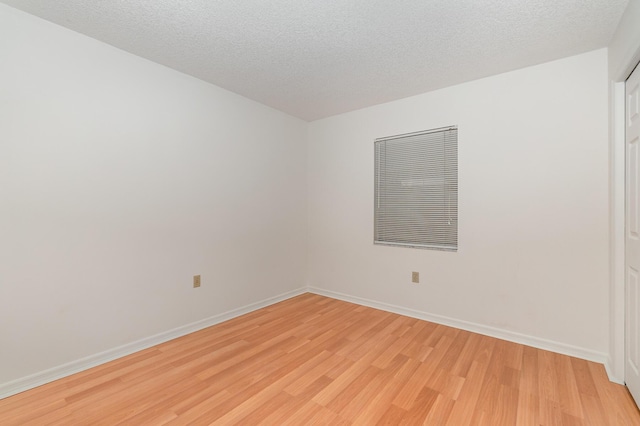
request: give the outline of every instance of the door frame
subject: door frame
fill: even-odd
[[[625,209],[626,187],[625,180],[626,174],[625,135],[625,89],[626,75],[622,81],[611,80],[609,89],[611,114],[610,119],[610,152],[609,156],[610,166],[610,296],[609,304],[610,312],[610,336],[608,361],[605,365],[610,380],[624,385],[625,363],[625,293],[626,286],[625,277],[625,222],[626,218]]]
[[[625,270],[625,207],[626,189],[625,185],[626,171],[625,141],[626,99],[625,93],[626,81],[640,60],[640,48],[635,54],[630,56],[626,64],[616,73],[609,72],[609,123],[610,205],[610,289],[609,294],[610,324],[609,354],[605,366],[610,380],[617,383],[624,384],[625,376],[625,295],[626,291]]]

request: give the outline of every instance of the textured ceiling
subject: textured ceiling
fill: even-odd
[[[268,0],[0,0],[7,4],[135,54],[191,75],[306,120],[312,120],[588,51],[608,45],[628,0]]]

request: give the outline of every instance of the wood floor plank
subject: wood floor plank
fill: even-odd
[[[434,349],[418,369],[417,374],[410,379],[402,390],[395,399],[393,403],[406,410],[410,410],[417,397],[436,370],[438,365],[446,354],[454,339],[450,336],[442,335]]]
[[[378,423],[383,417],[394,399],[403,387],[405,382],[410,376],[414,374],[420,363],[418,361],[400,355],[396,356],[398,360],[406,359],[404,363],[392,377],[382,383],[381,388],[375,390],[375,395],[370,397],[368,406],[357,413],[357,417],[353,420],[353,424],[358,425],[373,425]]]
[[[245,390],[226,402],[222,409],[224,413],[221,417],[217,418],[214,424],[227,425],[234,424],[241,420],[278,394],[287,386],[301,376],[328,358],[331,354],[324,351],[310,358],[298,356],[296,359],[292,357],[286,361],[282,363],[282,367],[252,386],[250,392],[260,389],[252,395],[246,390]],[[296,365],[297,367],[291,369],[291,365]]]
[[[454,426],[471,424],[471,421],[474,415],[480,394],[491,357],[491,353],[495,344],[496,339],[483,338],[477,352],[473,356],[474,359],[469,370],[463,387],[458,398],[455,403],[446,425]]]
[[[256,423],[250,423],[251,419],[249,416],[243,423],[249,426],[257,425],[260,426],[265,426],[280,425],[291,418],[306,404],[311,400],[307,398],[292,397],[290,395],[285,404],[267,415],[260,421]]]
[[[467,425],[572,426],[640,425],[640,413],[625,387],[609,382],[602,365],[313,294],[304,294],[270,306],[11,397],[0,400],[0,424],[4,426],[40,425],[243,425],[389,425],[412,424],[463,426]]]
[[[446,397],[440,393],[437,398],[426,417],[423,419],[418,419],[419,421],[422,420],[421,424],[426,425],[446,425],[449,417],[453,408],[455,401]]]
[[[516,411],[516,426],[539,426],[540,424],[538,412],[540,404],[537,395],[521,390],[518,392],[518,399]]]
[[[395,405],[391,404],[387,409],[382,417],[376,424],[379,426],[387,426],[400,425],[404,417],[407,413],[407,411],[402,409]],[[361,425],[366,426],[366,423]]]
[[[568,415],[567,419],[575,418],[580,419],[584,419],[584,414],[575,376],[570,357],[565,356],[558,354],[554,354],[558,373],[558,386],[562,411]],[[575,423],[572,419],[571,421]]]
[[[325,377],[326,372],[346,361],[343,357],[327,352],[331,355],[327,359],[286,387],[284,390],[292,396],[297,396],[301,394],[318,379]],[[334,380],[327,378],[330,382]]]
[[[345,371],[334,379],[332,383],[315,396],[312,398],[315,402],[324,406],[328,404],[341,393],[355,380],[369,368],[372,361],[378,356],[378,352],[371,351],[354,363]],[[383,346],[379,344],[376,346],[380,347]],[[372,345],[374,348],[376,345]]]
[[[437,391],[425,386],[420,391],[411,407],[403,417],[400,424],[413,425],[422,423],[432,409],[439,395]]]

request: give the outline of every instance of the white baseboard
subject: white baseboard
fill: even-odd
[[[603,364],[611,381],[622,385],[624,380],[612,374],[611,361],[607,354],[575,346],[484,325],[425,312],[313,287],[309,287],[291,291],[189,324],[118,347],[12,381],[0,385],[0,399],[13,395],[128,355],[228,320],[296,296],[308,292],[406,316],[449,326],[493,337],[571,356]]]
[[[58,366],[9,382],[0,384],[0,399],[13,395],[108,362],[188,334],[234,318],[307,292],[307,288],[301,288],[266,299],[186,325],[164,332],[99,353]]]
[[[617,383],[622,383],[610,374],[607,354],[563,343],[527,335],[471,322],[425,312],[367,299],[313,287],[309,287],[308,292],[361,305],[431,322],[449,326],[456,328],[529,346],[599,363],[604,365],[610,380]]]
[[[609,356],[607,356],[604,365],[606,371],[610,381],[611,381],[618,384],[625,385],[624,377],[621,377],[617,374],[615,374],[616,369],[614,368],[614,364],[612,358]]]

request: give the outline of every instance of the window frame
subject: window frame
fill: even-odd
[[[374,224],[373,245],[380,245],[457,252],[459,247],[458,240],[458,125],[454,125],[374,139]],[[386,151],[387,141],[393,143],[401,150],[409,150],[413,147],[417,154],[433,154],[438,147],[436,139],[432,134],[443,134],[441,145],[443,154],[441,163],[429,158],[416,161],[415,169],[411,169],[410,161],[399,162],[381,170],[381,143],[385,147],[384,158],[386,162],[388,156]],[[386,176],[389,170],[406,172],[407,176],[399,177],[397,173],[391,175],[397,179],[405,178],[401,186],[436,187],[434,193],[442,196],[442,202],[436,202],[437,197],[429,193],[428,189],[415,191],[414,197],[410,193],[406,196],[413,210],[403,200],[398,207],[386,200],[403,193],[397,189],[381,191],[382,178],[386,189],[389,185],[390,178]],[[422,217],[426,222],[428,213],[440,220],[431,228],[419,223],[420,228],[417,237],[411,232],[415,227],[416,221],[407,217]],[[423,170],[427,165],[442,169],[442,173],[434,175],[433,169]],[[409,235],[419,241],[402,241],[401,235]],[[385,204],[383,218],[381,220],[381,198]],[[389,226],[390,218],[400,217],[397,223],[393,222]],[[406,147],[396,144],[402,140],[408,141]],[[429,144],[417,149],[419,143]],[[395,208],[400,214],[390,213]],[[431,182],[442,180],[440,185]],[[397,227],[401,232],[394,231]],[[400,157],[408,155],[402,153]]]

